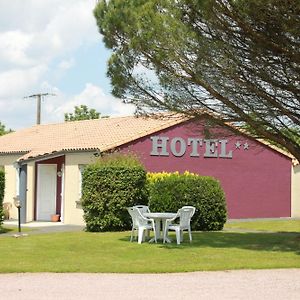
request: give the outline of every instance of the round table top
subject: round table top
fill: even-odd
[[[144,213],[143,215],[148,218],[153,218],[166,219],[170,219],[175,217],[176,215],[176,213],[164,212],[151,212],[149,213]]]

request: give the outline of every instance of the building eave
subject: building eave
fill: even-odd
[[[38,161],[52,158],[68,154],[69,153],[94,153],[98,155],[99,155],[100,151],[100,149],[98,148],[78,148],[74,149],[66,149],[56,150],[49,152],[45,152],[35,155],[30,155],[30,153],[28,153],[24,158],[24,156],[19,158],[17,161],[18,163],[23,164],[32,161]]]

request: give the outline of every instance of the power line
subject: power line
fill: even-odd
[[[55,94],[47,93],[41,93],[37,94],[34,94],[29,96],[23,97],[26,98],[36,98],[37,100],[37,113],[36,124],[38,124],[38,126],[41,122],[41,103],[42,97],[49,96],[56,96]]]

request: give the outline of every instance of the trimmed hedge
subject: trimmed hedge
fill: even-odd
[[[82,205],[84,213],[84,219],[86,223],[86,230],[94,232],[103,231],[116,231],[127,230],[131,228],[131,219],[126,208],[138,204],[147,204],[148,199],[148,195],[146,187],[146,172],[142,166],[130,159],[124,159],[124,161],[118,157],[118,163],[108,160],[102,160],[98,163],[88,166],[83,172],[82,195]]]
[[[212,230],[221,230],[226,222],[227,217],[225,195],[218,181],[211,177],[205,176],[201,176],[187,172],[180,174],[177,172],[173,173],[148,173],[148,187],[150,195],[149,202],[150,209],[153,211],[162,211],[174,212],[185,205],[192,205],[197,209],[192,219],[192,226],[193,230],[201,230],[205,231]]]
[[[3,206],[3,202],[5,186],[5,174],[4,170],[0,169],[0,228],[3,222],[4,216]]]

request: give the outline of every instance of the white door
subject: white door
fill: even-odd
[[[56,179],[57,173],[57,164],[38,164],[38,168],[37,170],[38,174],[37,181],[37,220],[44,221],[51,221],[51,215],[56,214],[56,193],[57,177]]]

